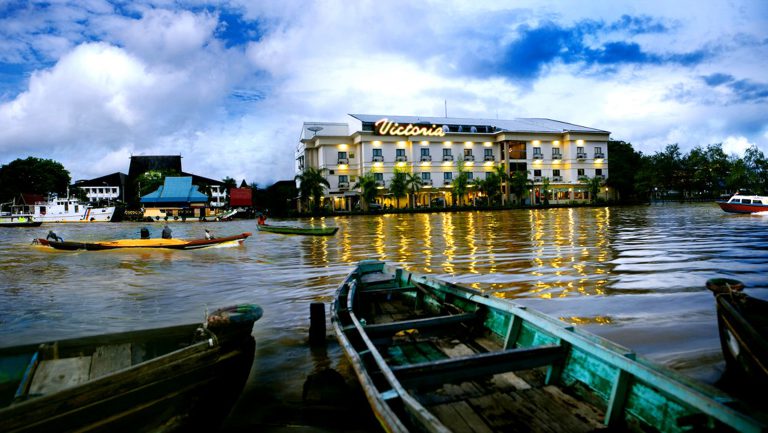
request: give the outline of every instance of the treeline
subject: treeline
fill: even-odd
[[[646,201],[651,198],[677,198],[681,199],[714,198],[739,191],[747,191],[757,194],[765,194],[768,190],[768,161],[763,153],[755,146],[750,147],[741,158],[735,155],[726,155],[721,144],[712,144],[705,146],[697,146],[684,155],[677,144],[670,144],[662,151],[649,155],[634,150],[630,142],[610,140],[608,144],[609,176],[606,183],[618,192],[621,201]]]

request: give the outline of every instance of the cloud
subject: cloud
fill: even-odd
[[[755,145],[749,141],[746,137],[742,136],[727,136],[723,142],[723,152],[729,155],[734,154],[740,157],[743,157],[746,150]]]
[[[762,83],[753,81],[749,79],[736,79],[733,75],[722,73],[714,73],[700,78],[709,86],[716,88],[722,86],[730,90],[729,98],[729,102],[740,102],[758,103],[768,101],[768,83]]]

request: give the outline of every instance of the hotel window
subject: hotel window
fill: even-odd
[[[349,181],[348,176],[349,175],[339,175],[339,186],[344,185],[348,186]]]
[[[537,170],[533,170],[533,173],[534,177],[541,177],[541,170],[539,169],[535,169]]]
[[[579,178],[584,177],[585,177],[585,169],[577,169],[577,175]]]
[[[383,173],[374,173],[374,179],[377,185],[379,186],[383,186],[384,184],[384,182]]]
[[[383,158],[382,149],[378,148],[374,148],[373,150],[372,148],[373,156],[373,161],[383,161]]]
[[[586,158],[586,154],[583,146],[577,146],[577,159],[581,159]]]
[[[405,149],[396,149],[396,156],[395,160],[398,161],[406,161],[406,158]]]
[[[430,156],[430,149],[428,148],[421,148],[421,156]]]
[[[493,149],[484,149],[484,160],[487,161],[493,161],[494,159],[493,153]]]
[[[452,173],[453,172],[444,172],[444,181],[447,182],[451,182],[453,178]]]
[[[464,160],[467,161],[474,161],[474,157],[472,151],[472,149],[464,149]]]
[[[554,169],[553,172],[553,177],[559,177],[561,176],[560,171],[559,169]]]
[[[446,157],[452,157],[452,150],[450,148],[446,148],[444,149],[443,150],[443,156]]]
[[[338,164],[347,164],[349,163],[348,159],[347,152],[345,152],[339,151],[338,154],[337,158],[338,160]]]
[[[552,151],[552,159],[561,159],[561,157],[560,148],[553,148]]]
[[[473,181],[474,179],[474,173],[472,172],[466,172],[467,180],[469,181]]]
[[[542,159],[542,155],[541,148],[539,147],[533,147],[533,159]]]
[[[602,178],[603,176],[602,169],[595,169],[595,177],[597,177]]]
[[[431,181],[431,173],[429,172],[423,172],[422,171],[421,176],[422,181]]]
[[[604,155],[601,147],[595,147],[594,150],[594,158],[598,159],[600,158],[604,158]]]

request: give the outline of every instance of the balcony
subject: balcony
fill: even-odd
[[[421,182],[422,182],[422,186],[432,186],[433,184],[433,183],[432,179],[422,179]]]
[[[442,160],[443,161],[453,161],[453,155],[443,155]]]
[[[372,158],[372,162],[383,162],[384,160],[383,156],[375,155]]]
[[[595,153],[594,156],[595,159],[604,159],[605,157],[604,153]]]
[[[585,153],[577,153],[576,157],[578,161],[579,160],[583,160],[587,158],[587,154]]]
[[[377,187],[384,187],[385,185],[385,181],[383,180],[376,180],[375,183]]]
[[[562,182],[563,179],[562,176],[553,176],[552,179],[553,182]]]
[[[586,181],[590,179],[586,176],[584,175],[579,175],[578,178],[579,181]]]
[[[538,176],[534,176],[536,177],[533,177],[533,182],[540,182],[542,181],[542,177]]]
[[[396,162],[403,162],[407,161],[407,156],[403,155],[399,155],[401,156],[396,156],[395,159]]]
[[[534,153],[532,157],[534,160],[539,159],[543,159],[543,155],[542,154],[538,154]]]
[[[562,155],[560,154],[553,154],[552,157],[553,160],[560,160],[562,159]]]
[[[468,155],[464,155],[464,161],[475,161],[474,155],[470,155],[472,154]]]
[[[446,179],[448,180],[444,180],[444,186],[448,186],[452,185],[453,181],[452,179]]]
[[[340,165],[349,164],[349,159],[347,158],[340,158],[337,160],[337,164]]]
[[[340,182],[338,183],[338,187],[341,191],[341,189],[349,189],[349,182]]]
[[[423,162],[431,162],[432,160],[431,156],[429,155],[421,155],[420,161]]]
[[[495,159],[494,155],[490,154],[492,155],[485,155],[484,157],[484,161],[495,161]]]

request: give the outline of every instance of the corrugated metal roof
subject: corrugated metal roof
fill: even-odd
[[[166,177],[163,185],[153,192],[141,197],[141,203],[189,202],[204,202],[208,200],[208,196],[198,191],[196,186],[192,185],[192,177]]]
[[[351,114],[349,115],[363,122],[375,122],[383,118],[387,118],[391,121],[403,124],[414,123],[412,124],[425,123],[439,125],[460,125],[483,126],[492,126],[502,131],[517,132],[547,132],[552,133],[575,132],[610,133],[607,131],[573,124],[556,120],[541,118],[520,118],[508,120],[496,119],[484,119],[437,117],[407,116],[383,115]]]

